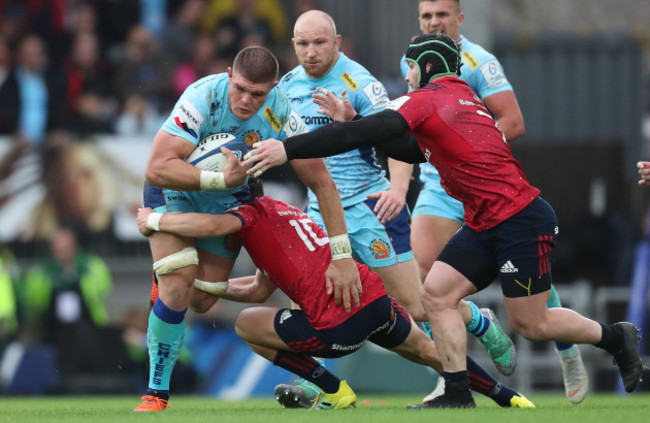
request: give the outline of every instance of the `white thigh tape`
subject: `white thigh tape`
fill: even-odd
[[[193,247],[188,247],[180,251],[157,261],[153,264],[153,269],[159,276],[167,274],[175,270],[186,266],[199,264],[198,255],[196,249]]]

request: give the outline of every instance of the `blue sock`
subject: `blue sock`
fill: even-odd
[[[420,323],[424,331],[430,339],[433,339],[433,336],[430,324],[427,320],[426,322],[422,322]]]
[[[547,308],[555,308],[562,307],[561,302],[558,295],[556,290],[553,284],[551,284],[551,290],[549,298],[547,302]],[[571,349],[575,344],[570,344],[559,342],[555,342],[556,348],[558,351],[562,351]]]
[[[149,317],[147,339],[150,361],[150,370],[148,391],[165,395],[169,395],[169,383],[173,369],[183,344],[185,332],[184,316],[187,310],[181,311],[176,311],[169,308],[158,298],[152,309]]]
[[[471,334],[477,337],[482,336],[488,329],[490,324],[490,320],[481,313],[479,309],[474,303],[470,301],[466,301],[470,308],[472,314],[470,322],[466,326],[466,331]]]

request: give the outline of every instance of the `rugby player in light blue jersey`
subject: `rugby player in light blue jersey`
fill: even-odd
[[[279,66],[275,56],[264,47],[249,47],[240,52],[227,72],[206,77],[189,86],[179,99],[170,116],[155,137],[147,165],[144,205],[160,212],[199,212],[219,214],[236,205],[249,193],[241,186],[245,180],[245,171],[232,153],[224,152],[230,159],[222,171],[201,170],[185,161],[202,139],[217,133],[234,133],[250,145],[271,135],[283,139],[308,130],[277,86]],[[223,237],[196,240],[158,231],[149,238],[159,290],[149,317],[148,342],[150,361],[150,375],[147,393],[137,411],[161,411],[168,406],[170,377],[184,338],[184,317],[190,302],[197,312],[207,311],[219,297],[192,289],[196,280],[200,283],[227,281],[240,247],[234,239]],[[353,261],[340,199],[322,159],[310,160],[293,165],[297,175],[319,198],[330,241],[333,257],[327,276],[337,304],[351,311],[350,297],[359,306],[360,283],[358,272]]]
[[[466,82],[481,99],[493,115],[509,143],[524,134],[524,120],[512,87],[508,81],[501,65],[496,57],[477,44],[473,43],[461,35],[459,31],[464,19],[459,0],[420,0],[418,7],[419,24],[423,33],[427,34],[437,31],[443,32],[460,42],[462,61],[460,78]],[[428,163],[420,164],[420,178],[424,184],[413,212],[411,243],[423,279],[447,242],[460,228],[463,223],[463,206],[459,201],[449,196],[440,185],[440,177],[434,166]],[[580,403],[588,393],[588,377],[577,345],[556,342],[556,350],[561,360],[566,396],[574,404]],[[558,295],[552,284],[548,307],[562,307]],[[507,365],[496,365],[499,370],[507,369],[508,354],[504,354],[498,361]],[[404,77],[409,69],[403,56],[400,66]]]
[[[341,197],[353,252],[357,258],[382,277],[386,289],[409,313],[416,321],[426,322],[426,314],[420,300],[421,281],[410,245],[409,213],[405,201],[413,166],[389,158],[390,183],[385,177],[385,173],[377,162],[373,148],[355,150],[324,159]],[[339,51],[341,36],[337,34],[335,24],[331,17],[322,11],[312,10],[301,15],[295,22],[293,44],[300,65],[281,78],[279,86],[309,128],[315,129],[332,121],[320,108],[323,93],[346,93],[341,97],[350,103],[356,114],[367,115],[382,111],[389,101],[385,88],[368,70]],[[278,385],[275,390],[276,398],[285,408],[309,407],[320,390],[315,385],[300,379],[296,385]],[[490,322],[475,307],[474,317],[469,306],[463,302],[462,311],[467,323],[477,328],[476,334],[484,335]],[[314,221],[323,227],[322,204],[310,190],[307,212]],[[501,331],[505,348],[512,345],[506,335]],[[490,334],[498,333],[494,325]]]

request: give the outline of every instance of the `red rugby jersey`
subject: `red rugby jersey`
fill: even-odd
[[[523,209],[541,192],[530,185],[519,164],[512,155],[511,149],[486,107],[465,82],[456,77],[448,76],[437,79],[423,88],[407,94],[393,101],[389,107],[394,109],[405,119],[427,160],[436,167],[441,177],[441,184],[448,194],[462,202],[465,210],[464,220],[468,226],[476,231],[482,231],[492,228]]]
[[[325,273],[331,261],[331,253],[327,234],[302,211],[286,203],[267,197],[260,197],[254,201],[227,211],[241,219],[244,225],[237,234],[257,267],[266,273],[273,282],[306,313],[311,324],[317,329],[324,329],[333,327],[348,319],[366,305],[386,294],[380,277],[369,270],[367,266],[357,263],[364,293],[360,297],[360,308],[353,305],[350,313],[346,312],[343,305],[335,305],[334,295],[326,294]]]

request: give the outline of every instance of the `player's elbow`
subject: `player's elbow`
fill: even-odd
[[[506,138],[509,143],[519,138],[525,134],[525,125],[523,119],[519,119],[513,123],[509,129],[508,133],[506,134]]]
[[[145,179],[148,184],[152,186],[157,186],[159,187],[164,186],[164,180],[163,173],[160,168],[154,165],[147,165],[145,172]]]

